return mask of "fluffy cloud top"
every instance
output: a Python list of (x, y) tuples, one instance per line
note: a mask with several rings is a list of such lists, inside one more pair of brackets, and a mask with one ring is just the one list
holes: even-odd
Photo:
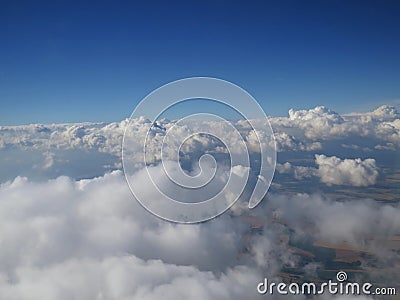
[[(212, 221), (194, 226), (178, 225), (159, 220), (142, 208), (131, 196), (121, 171), (107, 172), (120, 168), (121, 141), (127, 121), (118, 123), (96, 123), (37, 125), (0, 127), (0, 169), (6, 175), (0, 176), (0, 231), (0, 299), (14, 300), (87, 299), (243, 299), (258, 299), (256, 284), (266, 276), (270, 279), (276, 278), (283, 267), (299, 267), (300, 261), (288, 241), (319, 239), (333, 243), (347, 242), (358, 247), (370, 246), (370, 255), (376, 256), (374, 270), (378, 264), (387, 274), (389, 282), (400, 275), (387, 266), (400, 265), (398, 252), (383, 250), (376, 237), (400, 234), (400, 209), (398, 205), (378, 205), (372, 201), (337, 202), (318, 196), (299, 194), (292, 196), (271, 194), (253, 214), (266, 223), (261, 234), (249, 235), (249, 226), (235, 215), (242, 210), (236, 208)], [(341, 116), (327, 108), (319, 107), (309, 110), (290, 111), (288, 118), (270, 118), (275, 134), (278, 149), (290, 162), (276, 165), (278, 172), (291, 174), (298, 179), (315, 178), (328, 185), (368, 186), (376, 183), (378, 176), (378, 160), (372, 159), (372, 151), (393, 151), (400, 147), (400, 118), (396, 110), (388, 105), (370, 113)], [(226, 154), (220, 143), (205, 136), (196, 136), (182, 145), (188, 160), (203, 152), (217, 154), (221, 157)], [(254, 155), (259, 150), (258, 139), (243, 121), (236, 124)], [(166, 131), (176, 123), (160, 119), (152, 132), (150, 144), (162, 141)], [(141, 136), (152, 124), (144, 118), (135, 119), (134, 131)], [(351, 159), (338, 157), (355, 157), (332, 151), (349, 151), (370, 153), (362, 158)], [(312, 262), (301, 267), (305, 272), (318, 266)], [(28, 174), (33, 180), (22, 177), (14, 178), (28, 170), (35, 171)], [(137, 169), (141, 169), (143, 158), (138, 150)], [(261, 143), (271, 143), (267, 136), (261, 134)], [(177, 128), (178, 137), (185, 134), (185, 128)], [(225, 137), (235, 145), (234, 135)], [(154, 163), (161, 158), (154, 153)], [(326, 155), (317, 154), (313, 160), (315, 150)], [(208, 124), (217, 129), (217, 124)], [(371, 277), (375, 271), (369, 270)]]
[(303, 141), (303, 143), (322, 142), (329, 140), (344, 140), (348, 138), (357, 137), (357, 139), (366, 138), (376, 145), (389, 143), (393, 144), (398, 148), (400, 144), (400, 132), (397, 123), (400, 118), (400, 115), (394, 107), (385, 105), (372, 112), (346, 115), (342, 116), (331, 110), (325, 107), (321, 106), (308, 110), (289, 110), (289, 118), (271, 118), (271, 124), (276, 132), (284, 132)]
[(256, 295), (255, 285), (261, 276), (255, 268), (243, 265), (237, 259), (244, 224), (236, 223), (228, 216), (201, 226), (191, 226), (177, 225), (160, 220), (146, 212), (131, 196), (121, 173), (115, 172), (100, 178), (75, 182), (66, 177), (62, 177), (42, 183), (34, 183), (20, 177), (0, 186), (0, 291), (1, 299), (110, 299), (158, 299), (162, 294), (165, 299), (242, 299), (249, 295)]
[(300, 110), (296, 111), (292, 109), (289, 110), (289, 119), (293, 121), (314, 121), (318, 123), (318, 126), (330, 125), (335, 124), (339, 124), (344, 122), (344, 119), (340, 115), (333, 111), (323, 106), (318, 106), (313, 109), (309, 110)]
[[(19, 175), (42, 179), (66, 175), (75, 178), (89, 178), (102, 175), (107, 172), (121, 168), (121, 146), (123, 134), (127, 124), (127, 120), (120, 122), (107, 124), (101, 123), (60, 124), (13, 126), (0, 126), (0, 182), (12, 179)], [(324, 154), (328, 156), (365, 158), (374, 157), (377, 166), (390, 155), (394, 157), (400, 146), (400, 115), (394, 107), (385, 105), (372, 112), (346, 115), (342, 116), (331, 110), (321, 106), (307, 110), (290, 110), (288, 117), (271, 117), (270, 119), (275, 135), (277, 150), (285, 155), (278, 155), (279, 164), (288, 161), (285, 157), (292, 158), (310, 157), (314, 154)], [(133, 119), (132, 133), (143, 136), (153, 124), (147, 155), (148, 162), (157, 163), (161, 158), (159, 147), (166, 133), (177, 122), (164, 119), (154, 124), (144, 118)], [(226, 153), (226, 149), (219, 141), (208, 135), (198, 135), (187, 139), (181, 149), (185, 153), (184, 160), (189, 161), (196, 160), (200, 154), (209, 153), (219, 155), (220, 160)], [(357, 170), (352, 176), (353, 180), (347, 182), (351, 185), (368, 185), (374, 183), (376, 179), (372, 166), (352, 164), (347, 163), (335, 165), (334, 169), (340, 168), (340, 174), (349, 174), (350, 170)], [(244, 138), (252, 155), (260, 151), (259, 142), (270, 145), (273, 141), (262, 130), (258, 138), (245, 121), (237, 121), (235, 125)], [(236, 146), (239, 142), (237, 136), (227, 134), (219, 124), (210, 121), (206, 125), (224, 137), (231, 144)], [(139, 170), (143, 165), (142, 145), (131, 144), (133, 164)], [(342, 179), (328, 179), (327, 171), (331, 162), (326, 161), (316, 175), (321, 177), (323, 182), (328, 184), (347, 183)], [(316, 171), (303, 166), (294, 167), (293, 173), (297, 179), (314, 176)], [(187, 136), (187, 128), (183, 126), (175, 126), (176, 141), (183, 141)], [(256, 160), (256, 154), (251, 157)], [(233, 146), (233, 150), (240, 149)], [(390, 163), (387, 167), (392, 167)]]
[(343, 160), (337, 157), (328, 157), (324, 155), (316, 155), (316, 163), (318, 166), (318, 174), (322, 182), (323, 182), (329, 185), (343, 185), (366, 186), (375, 184), (379, 174), (376, 165), (375, 159), (368, 159), (362, 160), (358, 158), (354, 159), (345, 159)]
[[(103, 177), (89, 180), (74, 181), (66, 177), (62, 177), (42, 183), (35, 183), (21, 177), (0, 186), (0, 294), (3, 299), (49, 300), (56, 299), (160, 299), (258, 299), (256, 285), (266, 276), (272, 280), (283, 266), (296, 267), (298, 260), (283, 237), (289, 234), (287, 228), (293, 228), (298, 238), (311, 237), (337, 243), (344, 241), (360, 246), (370, 242), (372, 237), (396, 234), (400, 225), (399, 207), (381, 206), (365, 201), (345, 203), (337, 203), (317, 196), (299, 195), (291, 197), (273, 194), (257, 213), (268, 221), (262, 234), (246, 238), (247, 226), (237, 218), (226, 214), (213, 221), (194, 226), (178, 225), (159, 220), (144, 210), (130, 195), (121, 172), (114, 172)], [(384, 259), (389, 254), (378, 249), (375, 254)], [(250, 250), (250, 257), (240, 255), (245, 247)], [(398, 261), (398, 255), (391, 258), (393, 262)]]
[(341, 159), (335, 156), (329, 157), (325, 155), (316, 155), (315, 156), (315, 163), (318, 168), (292, 165), (291, 163), (287, 162), (283, 164), (277, 164), (277, 172), (284, 174), (292, 174), (296, 179), (301, 180), (305, 178), (318, 177), (320, 181), (328, 185), (337, 185), (358, 186), (356, 187), (373, 185), (376, 183), (379, 173), (375, 159), (370, 158), (363, 160), (359, 158), (353, 159)]
[[(278, 150), (283, 151), (308, 151), (322, 148), (320, 143), (328, 139), (335, 139), (349, 137), (356, 135), (370, 138), (377, 142), (389, 142), (400, 146), (400, 115), (394, 107), (385, 105), (372, 112), (341, 116), (328, 108), (321, 106), (308, 110), (289, 110), (289, 117), (270, 117), (271, 124), (277, 135)], [(108, 124), (102, 123), (60, 124), (12, 126), (0, 126), (0, 148), (43, 149), (66, 149), (77, 148), (96, 149), (101, 152), (105, 152), (120, 155), (121, 140), (128, 121), (125, 120), (121, 122)], [(164, 119), (156, 122), (153, 132), (153, 138), (163, 137), (165, 133), (175, 122)], [(134, 120), (135, 131), (139, 134), (145, 133), (152, 124), (144, 118)], [(254, 138), (253, 133), (243, 121), (238, 121), (236, 125), (250, 142)], [(180, 132), (184, 135), (187, 131), (182, 127)], [(220, 126), (211, 124), (217, 131)], [(215, 142), (203, 140), (202, 143), (213, 143)]]

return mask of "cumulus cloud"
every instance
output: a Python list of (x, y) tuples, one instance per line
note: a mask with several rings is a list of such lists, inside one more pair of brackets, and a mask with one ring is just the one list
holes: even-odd
[[(361, 257), (362, 266), (370, 276), (386, 276), (389, 283), (400, 276), (397, 269), (389, 269), (393, 265), (400, 265), (399, 253), (383, 248), (382, 239), (400, 234), (399, 204), (385, 205), (361, 199), (350, 202), (338, 202), (320, 195), (296, 194), (270, 194), (250, 216), (251, 221), (260, 220), (262, 231), (249, 234), (254, 228), (245, 220), (247, 211), (236, 207), (212, 221), (194, 226), (172, 224), (161, 220), (150, 214), (132, 198), (121, 171), (109, 171), (120, 169), (121, 141), (127, 120), (117, 123), (96, 123), (8, 126), (0, 127), (0, 191), (0, 298), (11, 299), (160, 299), (257, 299), (256, 286), (265, 276), (279, 280), (281, 268), (297, 268), (309, 276), (316, 276), (324, 261), (303, 262), (293, 248), (298, 243), (317, 240), (334, 244), (346, 242), (357, 248), (368, 247), (368, 255), (374, 256), (373, 264)], [(392, 107), (384, 106), (373, 112), (340, 116), (332, 110), (322, 107), (306, 110), (290, 110), (288, 117), (270, 118), (282, 162), (277, 164), (277, 172), (295, 177), (300, 187), (313, 179), (326, 185), (369, 186), (377, 183), (379, 161), (374, 155), (380, 151), (393, 152), (400, 146), (400, 121), (398, 112)], [(226, 150), (218, 140), (199, 134), (186, 141), (182, 148), (187, 162), (192, 162), (201, 153), (217, 154), (218, 160), (225, 159)], [(175, 125), (175, 121), (161, 120), (154, 124), (144, 118), (137, 118), (133, 130), (141, 136), (153, 125), (150, 147), (154, 152), (152, 158), (155, 165), (160, 159), (156, 145), (164, 138), (166, 131)], [(251, 151), (252, 160), (257, 160), (258, 139), (267, 144), (273, 142), (265, 135), (255, 136), (245, 122), (239, 121), (236, 125)], [(135, 181), (140, 183), (143, 163), (142, 145), (131, 145), (137, 148)], [(188, 137), (185, 128), (177, 126), (175, 131), (178, 137)], [(225, 131), (215, 123), (209, 123), (218, 133), (223, 135)], [(233, 144), (237, 143), (236, 136), (227, 134), (226, 138)], [(143, 186), (149, 197), (155, 198), (151, 190)], [(243, 171), (238, 165), (234, 171), (240, 175)], [(369, 156), (353, 156), (363, 151)], [(155, 166), (151, 169), (157, 173), (159, 169)]]
[[(360, 246), (371, 241), (371, 237), (378, 236), (382, 237), (397, 233), (400, 226), (400, 207), (382, 206), (366, 201), (346, 203), (338, 203), (318, 196), (300, 195), (289, 197), (282, 195), (272, 195), (257, 213), (267, 221), (262, 235), (245, 236), (248, 228), (239, 218), (226, 214), (213, 221), (194, 226), (178, 225), (159, 220), (144, 210), (130, 195), (121, 172), (114, 172), (103, 177), (88, 180), (74, 181), (65, 176), (39, 184), (20, 177), (11, 182), (4, 183), (0, 187), (0, 294), (9, 299), (157, 299), (161, 296), (168, 299), (258, 299), (256, 284), (266, 276), (279, 280), (277, 275), (282, 267), (297, 267), (299, 262), (297, 255), (289, 248), (290, 228), (300, 237), (306, 236), (337, 243), (344, 241)], [(243, 255), (244, 248), (249, 248), (250, 256)]]
[(43, 268), (33, 267), (21, 267), (15, 273), (16, 281), (13, 285), (0, 280), (0, 290), (4, 299), (69, 299), (164, 299), (231, 299), (258, 298), (254, 291), (254, 284), (259, 278), (253, 270), (245, 266), (239, 266), (229, 270), (219, 276), (211, 272), (203, 272), (192, 266), (178, 266), (164, 263), (159, 260), (151, 260), (145, 261), (134, 256), (125, 256), (121, 257), (109, 257), (103, 260), (87, 259), (77, 260), (73, 259)]
[(328, 157), (324, 155), (317, 155), (315, 160), (318, 167), (318, 174), (321, 181), (329, 185), (343, 185), (366, 186), (375, 184), (379, 174), (376, 165), (375, 159), (369, 159), (361, 160), (360, 158), (352, 159), (345, 159), (343, 160), (337, 157)]
[(343, 185), (360, 187), (373, 185), (376, 183), (379, 173), (375, 159), (370, 158), (363, 160), (359, 158), (353, 159), (341, 159), (335, 156), (329, 157), (325, 155), (316, 155), (315, 156), (315, 163), (317, 167), (299, 166), (294, 165), (289, 162), (285, 162), (284, 164), (277, 164), (277, 171), (281, 174), (292, 174), (297, 180), (301, 180), (305, 178), (318, 177), (323, 184), (330, 185)]
[(290, 135), (284, 132), (278, 132), (276, 133), (275, 134), (275, 139), (277, 147), (277, 151), (279, 152), (290, 151), (311, 151), (318, 150), (322, 148), (322, 146), (321, 142), (313, 142), (315, 141), (308, 142), (302, 141), (292, 135)]
[(334, 243), (347, 242), (357, 246), (364, 246), (369, 243), (374, 243), (373, 238), (379, 237), (382, 238), (399, 233), (400, 224), (399, 205), (394, 206), (388, 205), (380, 205), (370, 200), (360, 199), (359, 201), (339, 202), (319, 195), (299, 194), (290, 197), (280, 194), (275, 194), (270, 196), (266, 207), (267, 217), (274, 218), (294, 229), (299, 236), (311, 235), (318, 239)]
[(102, 177), (89, 180), (74, 181), (65, 177), (36, 184), (21, 176), (0, 186), (0, 288), (0, 295), (10, 299), (157, 299), (162, 295), (168, 299), (225, 299), (243, 299), (248, 295), (257, 299), (255, 285), (262, 276), (256, 263), (245, 264), (239, 257), (242, 247), (242, 237), (247, 227), (226, 215), (214, 221), (197, 226), (177, 225), (160, 220), (143, 209), (131, 196), (121, 173), (115, 172)]
[[(12, 179), (19, 175), (34, 176), (41, 178), (56, 177), (60, 175), (67, 175), (76, 178), (99, 176), (111, 170), (120, 169), (122, 137), (128, 123), (128, 119), (121, 122), (108, 123), (50, 124), (45, 125), (39, 124), (19, 126), (0, 126), (0, 170), (10, 169), (11, 162), (14, 168), (9, 172), (0, 172), (0, 181)], [(385, 156), (388, 151), (393, 152), (400, 149), (400, 117), (395, 108), (390, 106), (383, 106), (372, 112), (345, 115), (341, 116), (335, 112), (322, 106), (307, 110), (290, 110), (288, 117), (269, 117), (274, 131), (277, 151), (283, 153), (295, 153), (299, 152), (322, 153), (344, 157), (350, 153), (372, 153), (376, 156)], [(187, 136), (187, 128), (166, 119), (159, 120), (154, 124), (142, 117), (132, 121), (133, 135), (143, 136), (152, 126), (151, 137), (148, 141), (149, 145), (148, 159), (153, 159), (153, 163), (157, 163), (160, 159), (159, 145), (169, 129), (175, 127), (176, 141), (183, 141)], [(226, 153), (226, 149), (218, 140), (206, 135), (199, 135), (187, 140), (182, 149), (187, 153), (207, 152), (212, 153)], [(245, 121), (241, 120), (233, 123), (237, 127), (252, 153), (259, 153), (259, 142), (269, 145), (274, 142), (261, 130), (258, 138)], [(217, 135), (222, 135), (232, 146), (239, 143), (237, 135), (229, 134), (215, 120), (198, 124), (214, 129)], [(142, 145), (132, 145), (135, 160), (139, 169), (143, 166)], [(79, 174), (81, 161), (85, 161), (85, 172)], [(45, 158), (42, 153), (49, 153)], [(52, 168), (45, 168), (52, 163)], [(18, 155), (18, 159), (10, 159)], [(260, 128), (266, 125), (260, 124)], [(32, 165), (38, 166), (32, 169)]]
[(371, 112), (361, 113), (351, 113), (346, 116), (358, 116), (369, 117), (382, 120), (386, 119), (396, 119), (400, 118), (400, 114), (396, 109), (394, 106), (388, 105), (382, 105)]
[(400, 144), (398, 122), (400, 115), (394, 107), (385, 105), (372, 112), (364, 113), (352, 114), (341, 116), (337, 113), (323, 106), (319, 106), (313, 109), (305, 110), (289, 110), (289, 118), (272, 118), (271, 123), (276, 132), (284, 132), (297, 138), (304, 143), (321, 142), (323, 147), (324, 142), (328, 140), (346, 140), (353, 137), (369, 139), (372, 144), (393, 143), (398, 148)]
[[(337, 113), (323, 106), (319, 106), (308, 110), (297, 110), (289, 109), (289, 117), (270, 117), (280, 151), (309, 151), (320, 149), (324, 140), (335, 138), (343, 138), (356, 135), (367, 137), (384, 142), (391, 142), (399, 146), (400, 115), (394, 107), (384, 105), (372, 112), (355, 114), (355, 113), (341, 116)], [(45, 125), (39, 124), (16, 126), (0, 126), (1, 149), (10, 148), (33, 149), (71, 149), (76, 148), (95, 149), (99, 151), (120, 155), (121, 139), (129, 120), (125, 120), (121, 122), (108, 123), (50, 124)], [(177, 122), (166, 119), (160, 120), (153, 124), (145, 118), (133, 119), (133, 126), (138, 135), (143, 134), (153, 125), (152, 133), (154, 138), (163, 137), (168, 129), (174, 126)], [(242, 120), (234, 123), (247, 138), (250, 144), (256, 138), (247, 123)], [(217, 134), (225, 128), (214, 121), (207, 122), (200, 122), (199, 126), (213, 127)], [(185, 126), (177, 126), (176, 134), (181, 133), (184, 138), (186, 133)], [(204, 139), (199, 144), (215, 143), (215, 141)], [(226, 138), (236, 138), (235, 135)]]

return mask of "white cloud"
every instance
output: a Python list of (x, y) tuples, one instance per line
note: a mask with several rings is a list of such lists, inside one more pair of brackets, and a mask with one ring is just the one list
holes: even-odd
[(357, 116), (370, 117), (376, 119), (393, 119), (400, 118), (400, 115), (394, 106), (388, 105), (382, 105), (371, 112), (361, 113), (351, 113), (346, 116)]
[(301, 180), (305, 178), (318, 177), (323, 184), (330, 185), (365, 186), (375, 185), (379, 174), (375, 159), (370, 158), (363, 160), (359, 158), (353, 159), (341, 159), (335, 156), (329, 157), (325, 155), (316, 155), (315, 156), (315, 163), (317, 168), (305, 166), (297, 166), (287, 162), (283, 164), (277, 164), (277, 172), (281, 174), (292, 174), (297, 180)]
[(201, 271), (194, 267), (188, 266), (178, 266), (165, 263), (159, 260), (151, 260), (145, 261), (134, 256), (117, 256), (100, 260), (92, 259), (70, 260), (43, 268), (35, 267), (21, 267), (15, 273), (15, 284), (0, 281), (0, 291), (3, 298), (8, 300), (21, 299), (34, 300), (58, 299), (62, 300), (79, 299), (103, 299), (107, 300), (122, 299), (168, 299), (172, 300), (177, 299), (256, 299), (257, 297), (254, 286), (259, 279), (258, 275), (250, 268), (243, 266), (236, 267), (220, 275), (216, 275), (211, 272)]
[[(44, 125), (0, 126), (0, 170), (8, 170), (11, 163), (9, 158), (13, 157), (13, 166), (20, 171), (0, 172), (0, 181), (14, 178), (18, 175), (35, 176), (41, 178), (56, 177), (63, 174), (77, 178), (103, 175), (106, 172), (120, 168), (122, 138), (128, 119), (121, 122), (108, 123), (52, 124)], [(375, 156), (384, 151), (398, 151), (400, 146), (400, 115), (394, 107), (383, 106), (372, 112), (359, 114), (353, 114), (341, 116), (335, 112), (322, 106), (307, 110), (289, 110), (289, 117), (269, 117), (273, 128), (278, 152), (291, 153), (291, 152), (332, 153), (337, 156), (345, 157), (349, 151), (367, 153), (374, 152)], [(209, 136), (198, 135), (186, 140), (182, 148), (187, 153), (205, 152), (221, 154), (226, 153), (226, 148), (217, 140)], [(166, 133), (177, 122), (164, 119), (158, 121), (148, 142), (148, 161), (154, 163), (160, 160), (159, 146)], [(258, 138), (245, 121), (238, 121), (235, 125), (244, 137), (251, 152), (256, 153), (260, 151)], [(232, 145), (239, 145), (238, 135), (227, 133), (226, 127), (214, 121), (199, 122), (199, 128), (210, 128)], [(134, 135), (143, 136), (152, 125), (150, 121), (142, 117), (134, 120), (131, 129)], [(131, 144), (132, 157), (138, 170), (143, 165), (142, 145)], [(174, 132), (177, 141), (182, 141), (189, 136), (186, 126), (176, 125)], [(260, 142), (270, 146), (272, 141), (266, 132), (260, 131)], [(81, 160), (85, 161), (85, 172), (82, 172)], [(51, 153), (51, 156), (43, 158), (43, 153)], [(241, 147), (231, 147), (234, 152)], [(38, 166), (32, 169), (32, 165)]]
[(278, 152), (289, 151), (311, 151), (318, 150), (322, 148), (322, 144), (319, 142), (305, 142), (300, 140), (294, 136), (288, 134), (284, 132), (278, 132), (276, 133), (275, 134), (275, 138)]
[[(210, 222), (193, 226), (172, 224), (158, 219), (143, 209), (131, 196), (121, 172), (116, 171), (97, 178), (77, 181), (64, 176), (49, 180), (43, 178), (66, 174), (76, 178), (100, 175), (119, 167), (122, 136), (127, 120), (119, 123), (94, 123), (0, 127), (0, 167), (10, 179), (28, 170), (42, 173), (41, 182), (20, 177), (0, 185), (0, 299), (69, 299), (160, 299), (257, 299), (256, 284), (266, 276), (275, 277), (282, 267), (297, 267), (298, 258), (289, 245), (289, 237), (312, 238), (338, 243), (345, 241), (359, 247), (368, 245), (380, 264), (389, 258), (391, 263), (399, 262), (399, 255), (382, 249), (371, 237), (383, 237), (398, 234), (400, 210), (398, 205), (378, 205), (370, 201), (337, 202), (315, 195), (298, 194), (293, 196), (271, 195), (254, 211), (266, 224), (262, 234), (249, 237), (247, 225), (227, 213)], [(384, 106), (371, 113), (342, 116), (324, 107), (309, 110), (289, 111), (289, 118), (271, 118), (279, 151), (294, 155), (305, 151), (308, 158), (313, 157), (313, 152), (326, 153), (330, 143), (338, 146), (339, 151), (362, 151), (367, 148), (382, 151), (398, 150), (400, 143), (400, 116), (393, 108)], [(373, 159), (350, 159), (338, 152), (337, 156), (315, 155), (315, 167), (293, 161), (277, 165), (277, 172), (293, 175), (296, 179), (319, 178), (323, 184), (334, 185), (367, 186), (376, 183), (378, 176), (377, 160)], [(189, 153), (213, 152), (222, 155), (225, 151), (218, 141), (198, 135), (184, 144), (184, 150)], [(156, 145), (175, 122), (160, 120), (149, 144)], [(248, 145), (253, 152), (259, 151), (257, 138), (242, 121), (237, 123), (241, 133), (246, 137)], [(139, 135), (143, 135), (151, 124), (146, 118), (138, 118), (133, 129)], [(138, 149), (136, 158), (138, 170), (142, 164), (141, 145), (132, 145)], [(185, 137), (185, 128), (177, 128), (176, 135)], [(237, 141), (235, 135), (227, 135), (227, 139), (234, 145)], [(272, 143), (266, 136), (260, 134), (261, 143)], [(209, 124), (221, 134), (225, 131), (216, 124)], [(315, 270), (318, 266), (304, 266), (305, 271)], [(236, 167), (237, 174), (243, 173), (243, 169)], [(161, 158), (154, 152), (154, 162)]]
[(35, 183), (21, 177), (0, 185), (0, 294), (7, 299), (158, 299), (162, 294), (164, 299), (185, 299), (191, 295), (193, 299), (243, 299), (247, 295), (256, 299), (256, 283), (263, 276), (254, 262), (246, 266), (237, 258), (243, 246), (241, 238), (247, 227), (226, 215), (213, 221), (197, 226), (177, 225), (160, 220), (147, 212), (132, 198), (121, 173), (115, 172), (103, 177), (75, 182), (65, 176), (42, 183)]
[(394, 107), (384, 105), (372, 112), (366, 113), (353, 114), (342, 116), (331, 110), (325, 107), (321, 106), (308, 110), (295, 110), (291, 109), (289, 112), (289, 118), (271, 118), (271, 124), (276, 132), (284, 132), (294, 136), (304, 143), (321, 142), (331, 139), (337, 140), (349, 138), (349, 137), (366, 138), (375, 143), (389, 142), (394, 143), (398, 146), (400, 145), (400, 137), (398, 124), (400, 115)]
[(375, 184), (379, 174), (376, 165), (375, 159), (368, 158), (370, 159), (361, 160), (360, 158), (352, 159), (345, 159), (343, 160), (335, 156), (329, 157), (322, 155), (316, 155), (316, 163), (318, 166), (318, 175), (323, 183), (330, 185), (342, 185), (363, 186), (367, 186)]
[[(281, 150), (308, 151), (322, 148), (318, 142), (328, 139), (355, 135), (366, 136), (383, 141), (399, 142), (400, 115), (394, 107), (383, 106), (371, 113), (355, 114), (341, 116), (335, 112), (323, 106), (308, 110), (289, 110), (289, 117), (269, 117), (277, 136), (278, 144), (282, 142)], [(79, 147), (120, 155), (121, 140), (128, 121), (128, 119), (118, 123), (96, 123), (32, 125), (14, 126), (0, 126), (1, 148), (17, 147), (24, 149), (32, 148), (37, 149), (69, 149)], [(177, 122), (164, 119), (159, 121), (153, 131), (154, 138), (163, 137), (168, 130)], [(226, 126), (222, 126), (213, 120), (209, 122), (199, 122), (199, 127), (206, 126), (214, 129), (217, 135), (221, 135), (228, 139), (237, 139), (235, 135), (226, 137)], [(142, 135), (151, 127), (151, 122), (144, 118), (139, 118), (133, 121), (133, 129), (138, 135)], [(257, 138), (244, 121), (239, 121), (235, 124), (247, 137), (250, 144)], [(184, 126), (175, 126), (175, 134), (185, 138), (187, 133)], [(210, 144), (215, 146), (215, 141), (197, 137), (196, 145), (201, 144)], [(268, 137), (261, 136), (262, 142)]]
[[(77, 181), (64, 177), (39, 183), (21, 177), (0, 185), (0, 294), (9, 299), (110, 299), (157, 299), (162, 296), (166, 299), (245, 299), (257, 299), (256, 284), (266, 276), (273, 279), (282, 266), (296, 267), (298, 260), (288, 245), (288, 226), (300, 234), (335, 242), (347, 241), (357, 245), (364, 245), (374, 235), (384, 236), (396, 233), (400, 226), (399, 207), (377, 206), (370, 202), (337, 203), (317, 196), (297, 195), (292, 197), (272, 195), (257, 212), (268, 221), (262, 234), (243, 239), (249, 227), (227, 213), (212, 221), (198, 225), (177, 225), (160, 220), (147, 212), (132, 198), (121, 173), (117, 171), (99, 178)], [(244, 247), (249, 247), (251, 257), (241, 256)]]

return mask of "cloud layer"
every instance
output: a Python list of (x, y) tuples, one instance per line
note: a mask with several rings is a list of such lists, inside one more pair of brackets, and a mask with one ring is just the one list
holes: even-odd
[[(281, 267), (298, 267), (299, 260), (284, 237), (291, 235), (287, 228), (291, 228), (296, 232), (292, 239), (311, 237), (334, 243), (347, 242), (358, 247), (370, 244), (377, 258), (383, 261), (392, 254), (391, 263), (399, 262), (399, 256), (394, 253), (389, 255), (370, 239), (375, 236), (383, 237), (398, 233), (400, 226), (400, 207), (378, 206), (369, 200), (355, 203), (338, 203), (318, 196), (300, 195), (290, 197), (282, 195), (271, 195), (265, 204), (256, 212), (266, 223), (262, 235), (248, 236), (249, 227), (238, 218), (228, 213), (213, 221), (194, 226), (178, 225), (159, 220), (144, 210), (130, 195), (122, 174), (117, 171), (99, 178), (77, 181), (64, 177), (38, 183), (19, 177), (13, 181), (1, 185), (0, 190), (0, 294), (9, 299), (157, 299), (162, 296), (167, 299), (257, 299), (256, 284), (265, 277), (276, 278)], [(250, 256), (244, 255), (246, 247), (250, 252)]]
[[(385, 246), (384, 240), (400, 235), (400, 208), (398, 202), (383, 204), (372, 200), (338, 201), (320, 194), (290, 193), (278, 188), (255, 210), (250, 212), (239, 204), (215, 220), (194, 226), (172, 224), (161, 220), (148, 213), (131, 195), (120, 168), (121, 141), (127, 121), (109, 124), (99, 123), (32, 125), (0, 128), (0, 298), (13, 300), (92, 299), (263, 299), (257, 294), (256, 285), (265, 277), (278, 280), (282, 268), (294, 268), (313, 279), (324, 261), (302, 259), (296, 247), (305, 241), (335, 244), (345, 243), (356, 249), (368, 249), (368, 259), (361, 258), (361, 267), (371, 280), (385, 279), (388, 285), (398, 284), (400, 260), (399, 252)], [(323, 106), (308, 110), (290, 110), (287, 118), (271, 118), (280, 159), (276, 170), (303, 191), (312, 180), (316, 187), (345, 186), (349, 189), (375, 186), (385, 175), (398, 173), (398, 167), (393, 159), (400, 147), (400, 116), (393, 107), (383, 106), (372, 112), (341, 116)], [(226, 159), (226, 150), (218, 140), (199, 135), (190, 139), (183, 145), (184, 161), (192, 162), (202, 153), (211, 153), (220, 160)], [(243, 120), (235, 123), (252, 152), (252, 159), (257, 161), (258, 139)], [(159, 120), (154, 128), (150, 146), (162, 140), (166, 131), (174, 125), (174, 121)], [(137, 148), (135, 183), (141, 183), (143, 158), (140, 152), (141, 144)], [(144, 134), (152, 124), (143, 117), (135, 120), (137, 134)], [(149, 198), (156, 199), (151, 190), (143, 187)], [(177, 128), (176, 134), (185, 136), (185, 128)], [(152, 163), (159, 161), (160, 157), (155, 150)], [(282, 178), (277, 177), (273, 183), (279, 188)], [(261, 143), (272, 143), (261, 135)], [(234, 135), (225, 137), (235, 144)], [(385, 164), (385, 157), (390, 157), (389, 164)], [(217, 123), (207, 125), (218, 128)], [(217, 187), (210, 186), (211, 192)]]
[(328, 157), (324, 155), (317, 155), (315, 157), (315, 162), (316, 168), (312, 167), (300, 166), (293, 165), (288, 162), (277, 165), (277, 171), (282, 174), (291, 174), (298, 180), (302, 180), (306, 178), (317, 177), (323, 183), (327, 185), (335, 185), (354, 186), (358, 187), (374, 185), (376, 183), (379, 173), (375, 159), (369, 158), (363, 160), (359, 158), (353, 159), (341, 159), (335, 156)]

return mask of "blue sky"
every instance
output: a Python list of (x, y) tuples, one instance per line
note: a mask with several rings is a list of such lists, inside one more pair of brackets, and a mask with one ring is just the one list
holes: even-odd
[(309, 108), (319, 105), (325, 105), (339, 112), (365, 111), (385, 103), (400, 103), (400, 2), (396, 1), (198, 1), (175, 2), (166, 1), (142, 3), (107, 1), (78, 2), (64, 1), (3, 1), (0, 10), (0, 125), (59, 122), (98, 121), (118, 121), (129, 116), (138, 101), (154, 89), (173, 80), (194, 76), (211, 76), (231, 81), (245, 88), (258, 100), (269, 115), (286, 115), (288, 108)]

